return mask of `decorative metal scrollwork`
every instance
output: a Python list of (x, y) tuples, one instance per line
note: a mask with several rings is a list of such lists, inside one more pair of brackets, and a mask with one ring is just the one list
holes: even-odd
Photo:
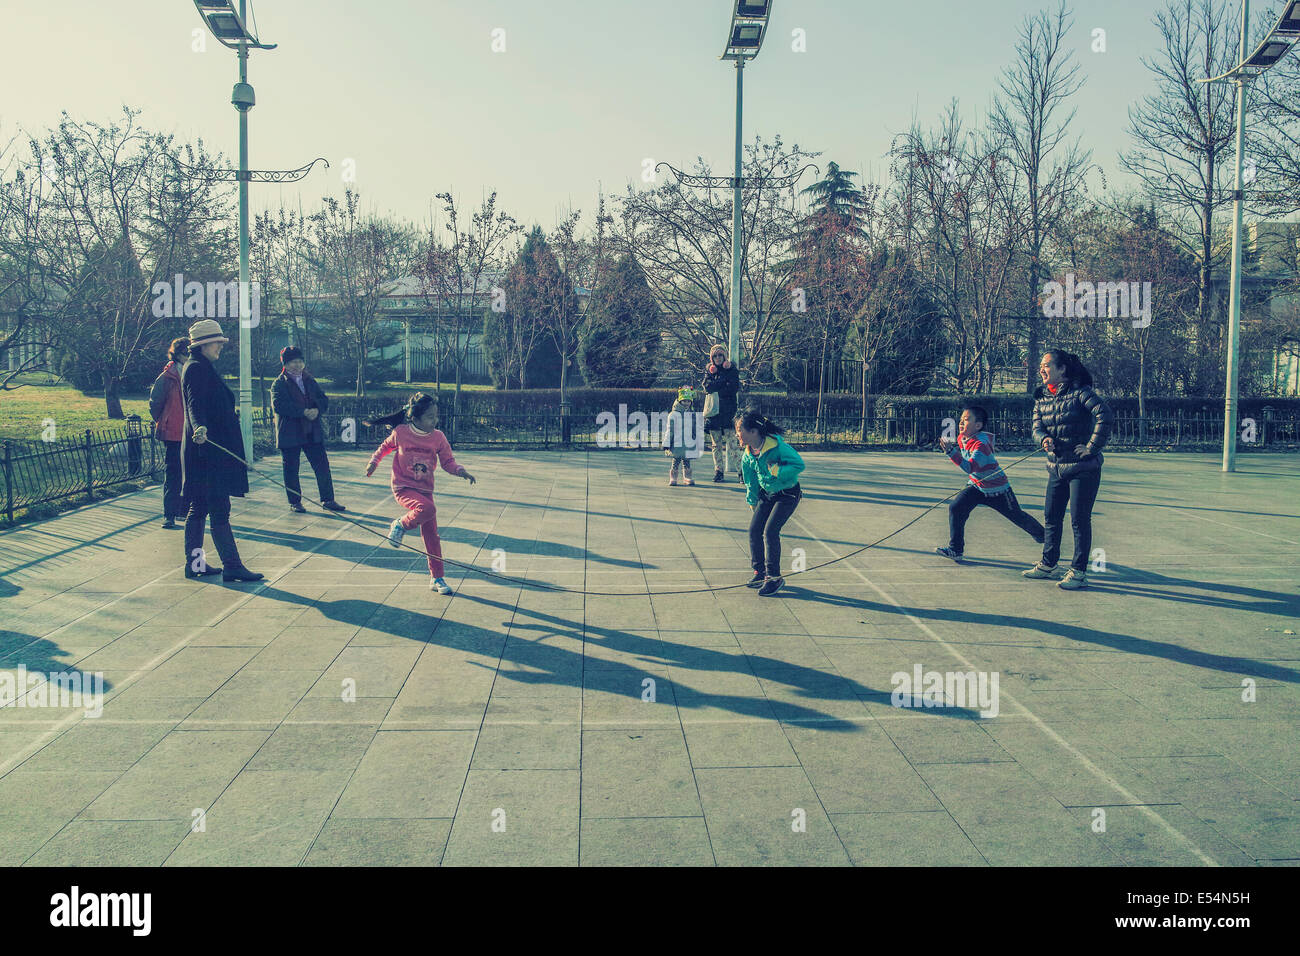
[[(656, 173), (660, 167), (667, 167), (674, 176), (678, 184), (699, 188), (735, 189), (737, 185), (737, 177), (727, 177), (705, 176), (687, 173), (666, 162), (660, 162), (655, 167)], [(739, 184), (740, 188), (769, 187), (784, 188), (794, 185), (810, 167), (820, 175), (820, 168), (814, 164), (806, 164), (794, 173), (783, 176), (761, 177), (740, 177)]]
[(325, 168), (329, 169), (329, 163), (322, 156), (301, 167), (290, 170), (250, 170), (244, 175), (237, 169), (197, 170), (182, 163), (178, 160), (173, 161), (191, 178), (202, 178), (214, 182), (237, 182), (245, 178), (251, 182), (266, 182), (273, 183), (296, 182), (306, 177), (317, 163), (324, 163)]

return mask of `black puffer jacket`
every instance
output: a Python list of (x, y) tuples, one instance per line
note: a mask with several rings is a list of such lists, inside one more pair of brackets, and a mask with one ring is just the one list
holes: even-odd
[[(204, 498), (210, 493), (228, 496), (244, 496), (249, 490), (246, 466), (215, 447), (214, 442), (239, 455), (243, 454), (242, 438), (234, 394), (224, 382), (208, 359), (196, 350), (181, 369), (181, 387), (185, 410), (185, 427), (182, 439), (183, 492), (187, 497)], [(200, 426), (207, 426), (209, 441), (203, 444), (193, 442), (193, 431)]]
[[(1113, 414), (1108, 404), (1087, 384), (1063, 382), (1054, 396), (1045, 385), (1040, 385), (1034, 392), (1033, 429), (1034, 440), (1040, 447), (1046, 437), (1054, 440), (1048, 452), (1049, 469), (1054, 468), (1058, 473), (1099, 468), (1104, 460), (1101, 451), (1112, 432)], [(1074, 450), (1079, 445), (1085, 446), (1086, 454), (1081, 457)]]
[(740, 387), (739, 371), (732, 362), (731, 368), (717, 367), (715, 372), (706, 372), (701, 386), (706, 393), (716, 392), (719, 396), (719, 409), (716, 415), (705, 420), (705, 431), (730, 430), (737, 410), (737, 397)]

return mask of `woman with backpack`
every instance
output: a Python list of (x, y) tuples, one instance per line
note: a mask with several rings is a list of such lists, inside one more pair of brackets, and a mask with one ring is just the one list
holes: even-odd
[(1055, 348), (1043, 354), (1039, 368), (1042, 384), (1034, 392), (1033, 433), (1035, 441), (1048, 453), (1048, 478), (1044, 510), (1044, 542), (1041, 560), (1022, 575), (1031, 579), (1057, 579), (1065, 510), (1069, 504), (1074, 544), (1072, 566), (1057, 586), (1068, 591), (1086, 587), (1086, 572), (1092, 544), (1092, 509), (1098, 493), (1104, 459), (1101, 452), (1111, 433), (1114, 415), (1105, 400), (1094, 391), (1092, 377), (1077, 355)]
[(713, 346), (701, 388), (705, 394), (704, 417), (704, 430), (710, 440), (713, 462), (715, 466), (714, 482), (723, 482), (727, 451), (734, 448), (733, 470), (739, 477), (741, 470), (741, 449), (735, 443), (735, 435), (732, 424), (737, 410), (737, 398), (740, 387), (739, 372), (729, 359), (726, 345), (718, 344)]
[(182, 492), (181, 443), (185, 426), (185, 410), (181, 390), (180, 370), (188, 356), (189, 340), (183, 337), (172, 340), (168, 350), (168, 361), (152, 387), (149, 402), (150, 415), (155, 424), (155, 436), (165, 444), (165, 474), (163, 490), (164, 529), (177, 529), (176, 520), (185, 517), (186, 509)]

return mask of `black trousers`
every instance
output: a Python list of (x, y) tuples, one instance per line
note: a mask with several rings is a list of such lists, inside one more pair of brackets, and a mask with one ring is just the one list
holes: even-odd
[(227, 569), (235, 569), (243, 566), (237, 550), (230, 521), (231, 503), (228, 495), (218, 493), (209, 488), (204, 495), (191, 495), (188, 500), (189, 509), (186, 519), (184, 534), (185, 539), (186, 561), (197, 572), (212, 563), (203, 548), (205, 524), (210, 521), (212, 538), (221, 559)]
[(761, 499), (754, 509), (749, 530), (752, 568), (758, 573), (763, 573), (772, 578), (780, 577), (780, 561), (781, 555), (780, 532), (795, 510), (801, 498), (801, 488), (796, 485), (790, 489)]
[(294, 506), (301, 502), (301, 488), (299, 480), (300, 452), (304, 453), (314, 472), (319, 492), (319, 502), (333, 502), (334, 496), (331, 473), (324, 445), (314, 443), (300, 446), (284, 447), (280, 449), (283, 466), (283, 477), (289, 503)]
[(1042, 563), (1045, 567), (1054, 567), (1059, 561), (1065, 509), (1069, 505), (1074, 542), (1074, 552), (1071, 567), (1078, 572), (1086, 572), (1092, 541), (1092, 511), (1099, 489), (1101, 473), (1100, 468), (1082, 472), (1075, 476), (1062, 479), (1050, 473), (1046, 490), (1044, 513), (1045, 536)]
[(1009, 489), (1004, 493), (987, 495), (974, 486), (969, 484), (949, 505), (950, 532), (949, 548), (959, 553), (964, 553), (964, 529), (967, 520), (975, 508), (981, 505), (988, 506), (1015, 524), (1040, 543), (1044, 540), (1044, 529), (1037, 519), (1025, 512), (1019, 504), (1013, 491)]
[(187, 510), (181, 490), (182, 484), (181, 441), (177, 441), (164, 441), (165, 449), (165, 474), (163, 488), (163, 506), (165, 518), (184, 518)]

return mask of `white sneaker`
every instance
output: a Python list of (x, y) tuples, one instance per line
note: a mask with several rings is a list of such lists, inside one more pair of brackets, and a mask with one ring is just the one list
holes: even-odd
[(1072, 568), (1066, 574), (1064, 578), (1057, 584), (1058, 588), (1066, 590), (1075, 590), (1083, 588), (1087, 586), (1086, 577), (1086, 573), (1077, 571)]
[(447, 584), (443, 578), (433, 578), (430, 584), (430, 590), (443, 594), (448, 594), (452, 592), (452, 588)]
[(401, 525), (401, 519), (395, 519), (390, 526), (390, 530), (388, 535), (388, 539), (391, 545), (396, 548), (401, 547), (404, 534), (406, 533), (406, 529)]

